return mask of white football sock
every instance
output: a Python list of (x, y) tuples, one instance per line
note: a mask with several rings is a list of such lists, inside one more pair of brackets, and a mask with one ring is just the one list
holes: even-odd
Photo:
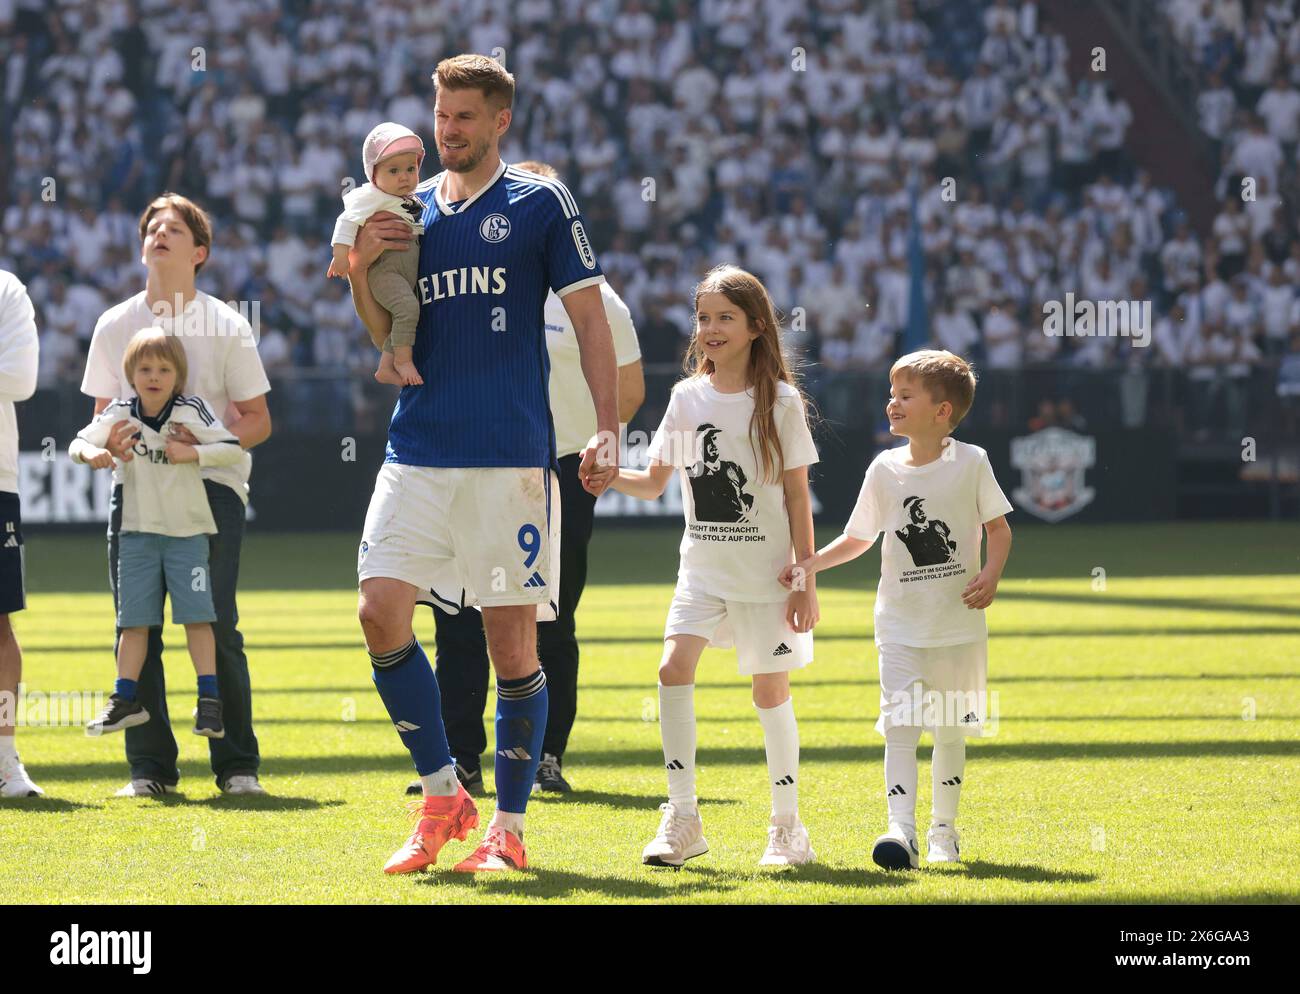
[(459, 783), (456, 776), (454, 764), (449, 764), (431, 774), (419, 776), (425, 796), (453, 796), (458, 793)]
[(966, 738), (960, 728), (935, 728), (932, 760), (932, 823), (954, 826), (957, 815), (962, 783), (965, 778)]
[(17, 753), (16, 748), (16, 736), (12, 735), (0, 735), (0, 758), (11, 758), (16, 757)]
[(794, 815), (798, 809), (798, 794), (797, 781), (799, 761), (799, 739), (797, 726), (791, 698), (774, 708), (755, 707), (764, 732), (766, 754), (772, 798), (772, 815), (776, 817)]
[(490, 823), (490, 828), (500, 827), (513, 834), (522, 841), (524, 828), (524, 814), (507, 812), (497, 809)]
[(885, 778), (889, 823), (905, 825), (915, 831), (915, 817), (918, 770), (916, 751), (921, 732), (920, 726), (894, 726), (887, 729), (884, 756)]
[(696, 727), (694, 707), (694, 685), (666, 686), (658, 686), (660, 713), (660, 725), (668, 782), (668, 797), (670, 802), (684, 810), (694, 810), (696, 802), (695, 783)]

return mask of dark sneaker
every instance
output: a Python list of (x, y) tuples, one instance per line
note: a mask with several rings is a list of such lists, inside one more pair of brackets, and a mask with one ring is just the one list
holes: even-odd
[(114, 693), (102, 711), (85, 726), (87, 736), (97, 736), (105, 733), (118, 731), (143, 724), (151, 720), (148, 711), (137, 701), (129, 701)]
[[(481, 769), (477, 767), (469, 768), (457, 763), (455, 769), (458, 780), (468, 794), (474, 797), (481, 797), (485, 795), (485, 789)], [(406, 795), (420, 796), (423, 794), (423, 787), (420, 780), (416, 779), (410, 783), (406, 789)]]
[(550, 793), (569, 793), (572, 788), (562, 775), (560, 759), (555, 755), (548, 753), (544, 753), (536, 774), (532, 792), (544, 791)]
[(219, 739), (224, 737), (225, 733), (222, 715), (222, 703), (218, 698), (199, 697), (194, 711), (195, 723), (193, 730), (194, 734), (209, 738)]

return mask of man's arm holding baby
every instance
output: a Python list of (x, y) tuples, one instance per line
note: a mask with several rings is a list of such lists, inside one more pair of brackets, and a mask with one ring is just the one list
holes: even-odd
[(380, 348), (387, 339), (391, 330), (391, 314), (375, 300), (368, 284), (368, 269), (386, 249), (411, 249), (414, 236), (410, 225), (395, 214), (386, 211), (374, 214), (358, 233), (356, 241), (349, 254), (349, 278), (354, 306), (376, 348)]

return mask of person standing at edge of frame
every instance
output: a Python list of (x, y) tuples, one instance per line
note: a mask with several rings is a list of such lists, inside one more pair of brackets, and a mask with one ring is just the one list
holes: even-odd
[[(578, 476), (580, 452), (597, 430), (595, 407), (582, 373), (578, 343), (564, 306), (552, 291), (545, 301), (546, 341), (551, 364), (549, 396), (556, 437), (560, 487), (561, 569), (557, 619), (538, 624), (539, 653), (549, 692), (547, 725), (533, 791), (565, 793), (572, 789), (562, 774), (563, 759), (577, 712), (579, 649), (575, 631), (575, 616), (585, 585), (596, 498), (583, 488)], [(459, 779), (469, 793), (478, 797), (484, 793), (480, 756), (488, 748), (483, 723), (488, 691), (490, 666), (481, 615), (473, 610), (451, 615), (429, 599), (435, 617), (436, 675), (442, 697), (442, 712)], [(625, 427), (644, 400), (645, 386), (637, 334), (628, 307), (607, 282), (600, 285), (606, 315), (613, 334), (618, 372), (618, 417)], [(557, 171), (547, 163), (524, 161), (513, 167), (556, 181)], [(407, 786), (406, 794), (419, 795), (423, 789), (418, 779)]]
[[(122, 363), (128, 341), (138, 330), (153, 325), (184, 338), (191, 391), (205, 399), (246, 451), (243, 458), (232, 466), (207, 466), (200, 471), (218, 533), (209, 537), (209, 582), (217, 619), (214, 625), (217, 676), (222, 698), (225, 738), (209, 739), (211, 763), (218, 787), (227, 794), (266, 794), (258, 778), (260, 754), (252, 722), (251, 687), (242, 634), (238, 630), (236, 593), (251, 468), (250, 450), (272, 434), (266, 395), (270, 389), (249, 321), (232, 307), (196, 289), (195, 278), (212, 251), (212, 225), (205, 211), (186, 197), (166, 192), (153, 200), (140, 217), (141, 262), (147, 269), (146, 290), (104, 311), (94, 329), (81, 391), (94, 398), (96, 416), (114, 399), (134, 396), (133, 386), (125, 380)], [(150, 627), (146, 660), (138, 682), (137, 699), (157, 720), (125, 730), (125, 744), (131, 779), (116, 796), (139, 797), (173, 793), (179, 780), (178, 752), (166, 706), (161, 627)], [(116, 422), (104, 447), (118, 460), (131, 460), (133, 426), (126, 420)], [(111, 508), (109, 550), (116, 609), (118, 556), (117, 529), (122, 513), (122, 493), (115, 486)], [(183, 427), (171, 437), (190, 446), (199, 441)]]
[(22, 282), (15, 275), (0, 269), (0, 695), (13, 695), (9, 703), (0, 700), (0, 716), (8, 715), (8, 724), (0, 719), (0, 797), (37, 797), (45, 793), (29, 778), (16, 750), (17, 701), (22, 672), (22, 653), (12, 628), (11, 615), (25, 608), (25, 560), (21, 527), (18, 460), (19, 442), (14, 403), (28, 400), (36, 390), (39, 350), (33, 305)]

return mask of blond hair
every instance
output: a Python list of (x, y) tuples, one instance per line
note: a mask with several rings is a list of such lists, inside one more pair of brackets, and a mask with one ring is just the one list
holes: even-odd
[(917, 381), (936, 403), (949, 402), (952, 410), (949, 420), (950, 430), (954, 430), (972, 407), (976, 384), (976, 377), (970, 363), (949, 351), (928, 349), (913, 352), (898, 359), (892, 366), (889, 374), (891, 383), (900, 374)]
[(155, 214), (167, 209), (174, 209), (190, 232), (196, 247), (201, 246), (207, 249), (206, 257), (196, 265), (194, 270), (196, 274), (211, 255), (212, 235), (212, 226), (208, 214), (193, 201), (181, 195), (169, 192), (165, 192), (152, 200), (141, 216), (139, 222), (139, 235), (142, 245), (146, 236), (149, 223)]
[(462, 54), (439, 61), (433, 75), (436, 89), (460, 90), (467, 89), (479, 89), (488, 103), (496, 102), (499, 109), (512, 107), (515, 90), (515, 78), (497, 61), (486, 56), (473, 54)]
[(558, 179), (559, 175), (557, 170), (549, 164), (535, 160), (527, 160), (515, 164), (515, 168), (542, 176), (547, 178)]
[(188, 373), (188, 366), (186, 352), (180, 340), (156, 327), (149, 327), (136, 332), (127, 344), (123, 359), (123, 370), (128, 382), (133, 385), (136, 368), (143, 358), (155, 358), (169, 362), (176, 371), (176, 381), (172, 396), (178, 396), (184, 392)]
[[(784, 456), (776, 423), (776, 407), (779, 383), (784, 382), (793, 387), (807, 406), (795, 375), (782, 350), (779, 318), (768, 291), (756, 276), (734, 265), (724, 264), (713, 268), (695, 288), (694, 304), (697, 315), (701, 296), (710, 293), (721, 293), (747, 317), (747, 330), (759, 332), (752, 344), (747, 373), (748, 385), (753, 388), (755, 408), (750, 427), (750, 442), (765, 481), (780, 482), (784, 471)], [(692, 378), (713, 374), (714, 364), (701, 345), (698, 318), (684, 361), (684, 370)]]

